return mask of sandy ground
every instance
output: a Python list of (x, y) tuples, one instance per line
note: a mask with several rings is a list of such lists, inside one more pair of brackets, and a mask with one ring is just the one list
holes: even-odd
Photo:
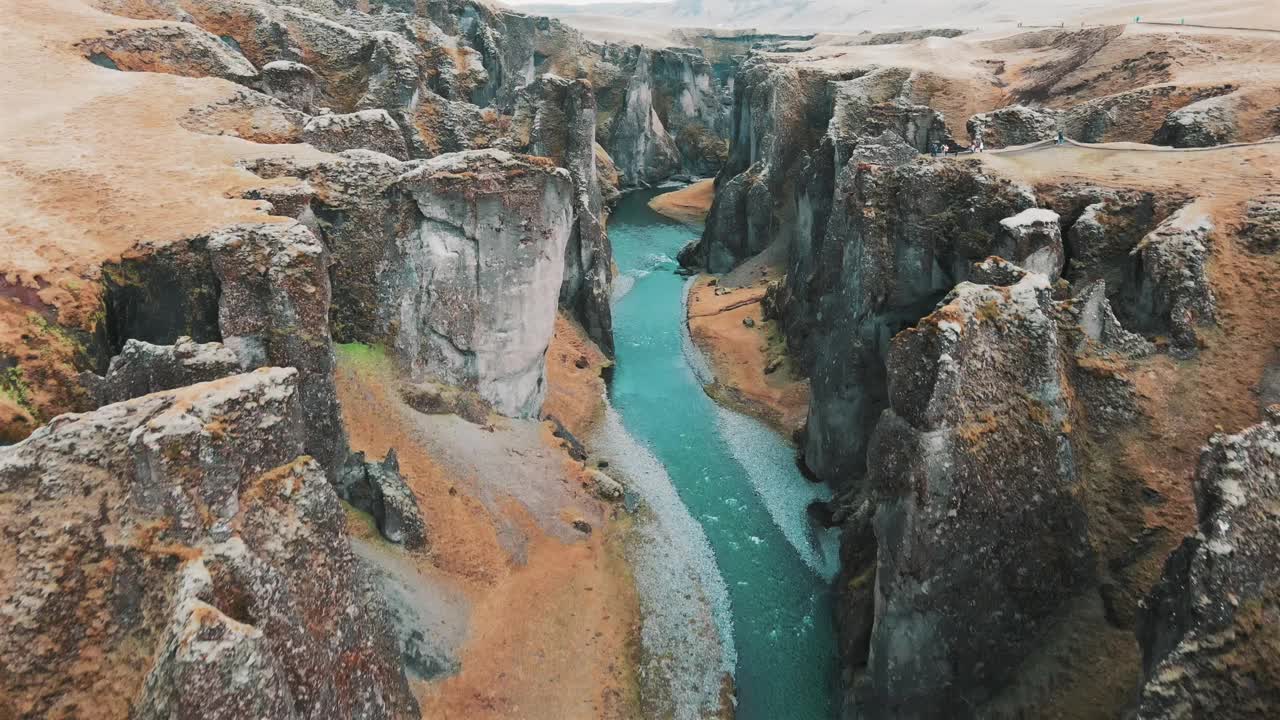
[[(577, 463), (570, 462), (543, 422), (495, 419), (492, 431), (451, 416), (423, 416), (399, 401), (392, 363), (376, 350), (342, 350), (337, 383), (353, 447), (379, 458), (392, 446), (399, 455), (402, 471), (417, 497), (429, 530), (429, 550), (422, 555), (400, 555), (414, 569), (415, 581), (432, 585), (430, 597), (463, 598), (466, 608), (443, 616), (440, 622), (466, 622), (465, 628), (443, 627), (436, 632), (464, 637), (456, 652), (461, 672), (441, 679), (413, 683), (425, 718), (633, 718), (637, 700), (633, 673), (638, 606), (634, 588), (609, 519), (614, 510), (587, 495), (576, 476)], [(577, 519), (590, 523), (592, 531), (585, 535), (570, 524)], [(352, 532), (368, 534), (357, 521)]]
[(760, 301), (764, 294), (768, 278), (757, 277), (750, 285), (724, 289), (712, 278), (702, 277), (691, 287), (688, 305), (687, 321), (691, 337), (708, 360), (717, 381), (709, 390), (717, 400), (768, 423), (787, 438), (792, 438), (805, 422), (809, 400), (808, 380), (793, 375), (774, 322), (763, 319)]
[(578, 438), (586, 437), (599, 420), (603, 407), (601, 400), (606, 389), (600, 372), (612, 363), (586, 335), (584, 330), (574, 321), (561, 314), (557, 316), (553, 339), (547, 353), (547, 395), (542, 408), (544, 417), (554, 417)]
[(649, 201), (648, 205), (654, 211), (678, 221), (693, 225), (701, 225), (708, 215), (714, 196), (714, 178), (707, 178), (691, 184), (684, 188), (656, 196)]

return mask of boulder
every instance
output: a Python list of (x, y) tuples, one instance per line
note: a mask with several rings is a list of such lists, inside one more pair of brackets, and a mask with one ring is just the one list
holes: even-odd
[(412, 718), (418, 716), (381, 603), (348, 544), (343, 511), (321, 468), (303, 452), (309, 418), (301, 403), (297, 369), (270, 368), (108, 405), (87, 414), (59, 416), (17, 445), (0, 448), (0, 528), (15, 564), (0, 588), (0, 714), (47, 718), (90, 707), (103, 716), (153, 718), (200, 716), (242, 720), (270, 717)]
[(1136, 714), (1141, 719), (1207, 717), (1229, 720), (1269, 716), (1280, 701), (1280, 511), (1280, 407), (1272, 406), (1262, 422), (1234, 435), (1216, 434), (1202, 451), (1194, 482), (1198, 519), (1195, 535), (1187, 537), (1166, 563), (1163, 576), (1145, 602), (1138, 629), (1145, 677)]
[(1169, 113), (1153, 139), (1156, 144), (1182, 148), (1193, 147), (1207, 147), (1234, 142), (1237, 134), (1236, 108), (1238, 97), (1232, 94), (1207, 98), (1191, 103)]
[(1261, 254), (1271, 254), (1280, 249), (1280, 193), (1269, 193), (1250, 200), (1245, 206), (1245, 221), (1237, 235), (1249, 251)]
[(331, 114), (312, 117), (304, 126), (302, 140), (322, 150), (333, 152), (355, 149), (364, 149), (379, 152), (401, 160), (408, 159), (408, 152), (401, 129), (386, 110), (376, 109), (344, 114)]
[(601, 499), (613, 502), (622, 500), (626, 491), (619, 482), (600, 470), (596, 469), (587, 469), (587, 485), (591, 492)]
[(340, 480), (339, 491), (342, 498), (358, 509), (372, 515), (381, 534), (388, 540), (414, 550), (424, 549), (427, 544), (426, 526), (418, 507), (416, 497), (400, 473), (398, 459), (393, 448), (389, 449), (382, 462), (368, 462), (361, 451), (349, 456)]

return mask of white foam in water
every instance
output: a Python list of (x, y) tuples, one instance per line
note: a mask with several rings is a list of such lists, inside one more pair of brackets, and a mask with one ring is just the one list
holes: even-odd
[[(813, 501), (829, 501), (833, 494), (825, 484), (809, 482), (795, 467), (794, 450), (773, 430), (762, 422), (714, 403), (718, 430), (734, 458), (745, 470), (754, 491), (761, 499), (771, 519), (808, 567), (825, 580), (832, 580), (839, 568), (839, 534), (837, 530), (816, 528), (809, 519), (807, 508)], [(687, 324), (681, 322), (683, 346), (688, 363), (702, 384), (714, 382), (714, 376), (706, 359), (689, 336)], [(685, 285), (682, 302), (686, 315), (691, 278)]]
[[(735, 671), (737, 659), (732, 633), (728, 592), (706, 535), (680, 498), (661, 461), (627, 432), (618, 414), (606, 398), (605, 417), (590, 443), (598, 452), (610, 458), (611, 466), (643, 500), (649, 513), (638, 515), (635, 530), (639, 540), (628, 543), (626, 552), (634, 574), (641, 607), (641, 640), (646, 656), (640, 671), (643, 685), (652, 687), (654, 683), (669, 697), (670, 707), (662, 708), (662, 715), (682, 720), (696, 720), (718, 711), (722, 677)], [(662, 705), (667, 698), (647, 698)]]

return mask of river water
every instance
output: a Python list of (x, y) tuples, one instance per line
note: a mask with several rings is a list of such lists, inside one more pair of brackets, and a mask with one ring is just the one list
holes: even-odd
[[(722, 594), (720, 626), (734, 671), (740, 720), (824, 720), (833, 717), (836, 676), (834, 632), (832, 627), (830, 581), (838, 565), (836, 532), (815, 530), (804, 512), (810, 501), (829, 497), (824, 487), (806, 481), (795, 467), (792, 450), (780, 436), (756, 420), (718, 406), (701, 389), (708, 379), (701, 356), (689, 341), (684, 326), (686, 279), (674, 273), (677, 250), (697, 236), (697, 229), (661, 217), (646, 206), (652, 192), (635, 192), (622, 197), (608, 224), (619, 274), (615, 287), (614, 320), (617, 367), (610, 384), (610, 422), (621, 427), (664, 471), (657, 482), (671, 484), (682, 507), (677, 514), (695, 519), (703, 537), (688, 539), (694, 546), (710, 548), (706, 562)], [(667, 488), (651, 486), (639, 494), (661, 495)], [(679, 638), (667, 638), (667, 646), (679, 647)], [(698, 532), (691, 524), (686, 535)]]

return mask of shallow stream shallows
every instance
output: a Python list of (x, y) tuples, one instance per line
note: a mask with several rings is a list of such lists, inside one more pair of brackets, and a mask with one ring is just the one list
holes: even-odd
[(610, 400), (625, 431), (663, 465), (665, 477), (702, 530), (728, 595), (721, 625), (736, 653), (735, 679), (739, 720), (819, 720), (833, 717), (836, 674), (834, 634), (831, 617), (830, 580), (838, 564), (835, 532), (813, 529), (804, 510), (812, 500), (828, 497), (826, 489), (805, 480), (794, 466), (792, 449), (776, 433), (757, 421), (717, 405), (701, 389), (707, 378), (700, 355), (689, 341), (684, 326), (685, 279), (674, 273), (679, 248), (696, 237), (697, 230), (659, 216), (647, 207), (650, 191), (623, 196), (608, 225), (619, 274), (615, 291), (614, 318), (618, 366), (610, 384)]

